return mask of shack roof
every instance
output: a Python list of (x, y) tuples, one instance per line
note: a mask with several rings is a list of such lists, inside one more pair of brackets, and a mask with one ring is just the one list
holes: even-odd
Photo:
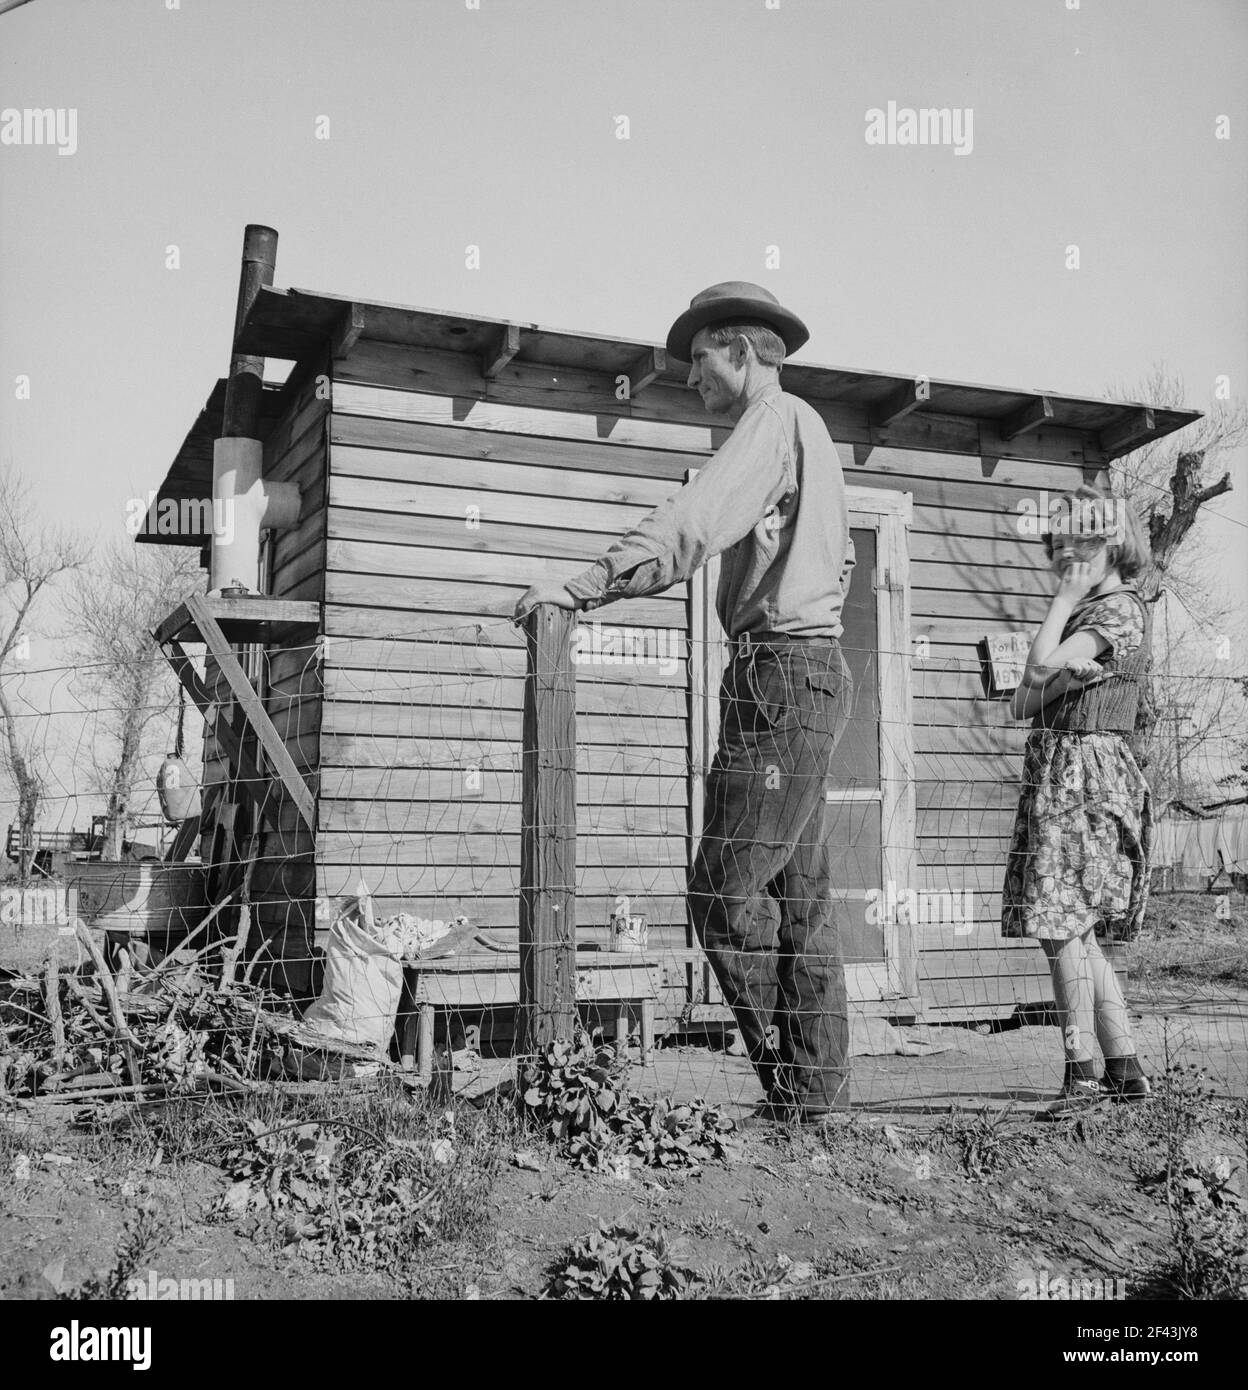
[[(1047, 436), (1063, 440), (1080, 439), (1084, 463), (1095, 468), (1199, 419), (1201, 412), (1033, 390), (1011, 389), (791, 361), (782, 369), (785, 388), (828, 410), (845, 423), (845, 436), (866, 446), (919, 447), (912, 430), (925, 422), (956, 427), (926, 447), (998, 458), (1044, 458), (1036, 442)], [(463, 355), (484, 365), (478, 398), (490, 400), (491, 374), (484, 367), (505, 364), (600, 373), (611, 379), (644, 371), (649, 383), (684, 391), (689, 366), (670, 359), (657, 343), (290, 289), (262, 287), (240, 327), (235, 352), (295, 362), (287, 387), (266, 385), (262, 398), (260, 435), (266, 438), (284, 411), (301, 370), (331, 346), (336, 359), (347, 355), (359, 339)], [(154, 501), (207, 498), (211, 493), (213, 443), (221, 432), (225, 382), (219, 380), (186, 437)], [(140, 542), (201, 544), (195, 536), (139, 533)], [(648, 414), (643, 394), (630, 404), (610, 399), (613, 412)]]

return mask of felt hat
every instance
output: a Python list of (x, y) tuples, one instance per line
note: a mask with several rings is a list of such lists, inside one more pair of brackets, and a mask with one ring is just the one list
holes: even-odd
[(809, 339), (809, 331), (797, 316), (780, 305), (775, 296), (763, 287), (749, 282), (729, 281), (713, 285), (694, 296), (688, 309), (678, 317), (669, 332), (666, 343), (667, 352), (680, 361), (691, 361), (691, 344), (698, 331), (711, 324), (731, 321), (760, 320), (772, 327), (784, 342), (787, 356), (799, 349)]

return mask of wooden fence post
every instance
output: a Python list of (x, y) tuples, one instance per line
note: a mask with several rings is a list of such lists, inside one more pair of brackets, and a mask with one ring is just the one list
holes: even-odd
[(575, 916), (576, 785), (575, 676), (569, 644), (576, 614), (555, 605), (540, 604), (525, 621), (527, 660), (522, 733), (522, 828), (519, 936), (520, 946), (520, 1056), (532, 1056), (557, 1039), (571, 1039), (576, 1015)]

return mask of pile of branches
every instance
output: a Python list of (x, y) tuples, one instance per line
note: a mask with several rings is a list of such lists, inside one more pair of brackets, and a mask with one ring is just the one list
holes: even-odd
[(190, 957), (176, 952), (145, 973), (114, 976), (90, 930), (79, 922), (75, 932), (86, 954), (80, 965), (63, 966), (52, 955), (33, 976), (5, 972), (0, 981), (0, 1097), (59, 1103), (79, 1103), (153, 1099), (207, 1089), (245, 1091), (268, 1079), (310, 1076), (309, 1058), (321, 1059), (322, 1075), (341, 1075), (353, 1062), (376, 1064), (376, 1054), (316, 1035), (256, 986), (234, 980), (232, 970), (222, 967), (220, 942)]

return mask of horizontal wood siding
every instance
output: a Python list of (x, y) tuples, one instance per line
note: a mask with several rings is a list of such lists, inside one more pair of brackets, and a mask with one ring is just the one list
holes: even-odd
[[(444, 919), (460, 911), (504, 937), (518, 928), (521, 724), (526, 663), (522, 633), (508, 621), (518, 595), (540, 576), (567, 578), (588, 566), (623, 531), (657, 505), (712, 444), (710, 429), (652, 422), (603, 437), (583, 426), (571, 440), (550, 434), (551, 414), (517, 406), (506, 430), (487, 432), (458, 420), (451, 400), (390, 391), (356, 398), (336, 384), (331, 440), (326, 589), (325, 714), (321, 734), (322, 777), (316, 850), (320, 891), (331, 898), (353, 889), (361, 874), (385, 911), (401, 909)], [(686, 943), (684, 892), (687, 857), (687, 593), (681, 584), (660, 597), (611, 605), (598, 621), (674, 633), (671, 662), (628, 666), (578, 665), (578, 795), (577, 922), (582, 941), (603, 940), (614, 896), (624, 891), (651, 919), (653, 941), (683, 948)]]
[[(519, 744), (524, 671), (523, 637), (507, 621), (518, 594), (538, 578), (564, 579), (578, 572), (673, 491), (728, 436), (729, 422), (708, 420), (691, 393), (657, 383), (630, 402), (616, 400), (614, 380), (595, 372), (547, 371), (514, 360), (489, 380), (465, 357), (364, 340), (335, 369), (324, 551), (325, 704), (292, 698), (281, 718), (291, 748), (318, 750), (322, 766), (316, 851), (318, 891), (335, 896), (364, 876), (385, 909), (445, 917), (458, 910), (498, 931), (515, 929), (519, 883)], [(921, 432), (931, 448), (871, 448), (848, 442), (836, 409), (814, 401), (837, 439), (849, 485), (911, 492), (914, 503), (910, 547), (918, 889), (974, 893), (973, 922), (918, 930), (923, 995), (932, 1017), (986, 1016), (1048, 994), (1040, 952), (999, 938), (1000, 892), (1025, 737), (1002, 702), (984, 699), (976, 642), (985, 635), (1040, 623), (1051, 587), (1039, 539), (1020, 536), (1020, 507), (1093, 478), (1076, 435), (1038, 432), (1036, 460), (1009, 460), (940, 450), (965, 447), (965, 424), (930, 419)], [(614, 892), (629, 892), (661, 942), (685, 945), (684, 868), (688, 861), (686, 592), (683, 584), (660, 596), (611, 605), (594, 616), (604, 624), (674, 629), (682, 635), (677, 670), (581, 668), (578, 673), (578, 921), (587, 939), (602, 935)]]

